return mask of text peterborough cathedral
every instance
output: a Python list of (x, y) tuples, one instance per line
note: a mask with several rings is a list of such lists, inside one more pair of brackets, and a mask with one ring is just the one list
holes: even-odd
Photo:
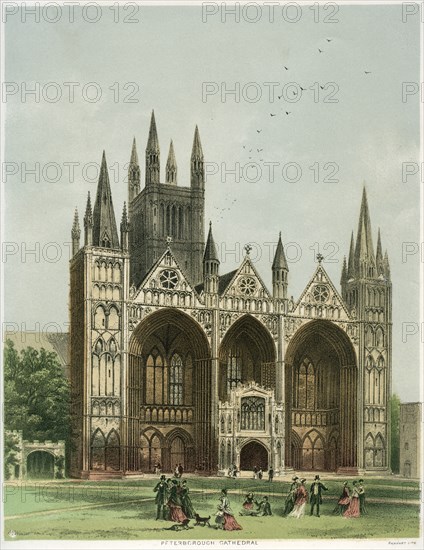
[(343, 264), (340, 293), (323, 268), (321, 256), (305, 289), (297, 300), (288, 297), (289, 271), (280, 235), (272, 267), (272, 291), (268, 290), (247, 253), (238, 269), (222, 274), (210, 225), (205, 244), (205, 183), (204, 158), (199, 132), (196, 126), (191, 157), (191, 178), (188, 186), (178, 185), (177, 163), (171, 141), (163, 182), (160, 173), (160, 147), (153, 113), (145, 152), (144, 189), (134, 140), (128, 174), (128, 209), (124, 207), (118, 234), (105, 154), (102, 160), (94, 208), (89, 195), (84, 218), (84, 240), (82, 244), (77, 212), (72, 229), (73, 255), (70, 264), (70, 331), (73, 447), (71, 453), (71, 475), (84, 478), (119, 477), (151, 472), (158, 463), (164, 471), (172, 471), (178, 463), (187, 471), (220, 472), (234, 464), (241, 470), (273, 468), (277, 476), (290, 469), (355, 473), (363, 471), (387, 473), (389, 469), (390, 431), (389, 399), (391, 390), (391, 281), (387, 252), (383, 255), (380, 233), (374, 250), (366, 193), (364, 189), (356, 238), (352, 237), (347, 263)]

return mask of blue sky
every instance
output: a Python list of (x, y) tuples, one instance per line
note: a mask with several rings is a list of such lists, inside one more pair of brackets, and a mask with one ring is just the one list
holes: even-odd
[[(278, 15), (272, 24), (265, 12), (258, 23), (213, 16), (203, 23), (201, 7), (140, 7), (138, 23), (113, 23), (113, 13), (105, 7), (98, 23), (87, 23), (77, 9), (74, 24), (65, 16), (57, 23), (22, 21), (19, 13), (9, 17), (5, 29), (5, 82), (16, 83), (19, 91), (6, 99), (5, 160), (18, 170), (3, 182), (6, 204), (4, 212), (4, 241), (10, 242), (12, 253), (5, 259), (5, 321), (33, 328), (35, 323), (56, 323), (63, 327), (67, 320), (69, 241), (74, 208), (78, 206), (81, 220), (88, 190), (95, 194), (94, 172), (86, 163), (98, 163), (105, 148), (109, 166), (115, 166), (111, 179), (114, 204), (118, 223), (126, 196), (125, 165), (129, 161), (132, 139), (136, 136), (142, 169), (151, 108), (155, 111), (161, 149), (162, 175), (171, 137), (174, 141), (180, 185), (188, 184), (190, 155), (194, 129), (198, 123), (206, 161), (219, 170), (207, 180), (205, 216), (213, 222), (214, 234), (221, 253), (221, 274), (234, 268), (242, 258), (228, 251), (241, 250), (246, 243), (256, 243), (257, 267), (266, 284), (271, 285), (270, 243), (275, 244), (280, 230), (291, 255), (301, 249), (301, 257), (290, 263), (289, 293), (297, 299), (315, 269), (314, 250), (332, 254), (333, 262), (325, 261), (323, 265), (339, 289), (341, 262), (348, 249), (352, 229), (356, 235), (362, 188), (366, 184), (375, 246), (379, 226), (384, 250), (388, 250), (393, 280), (393, 387), (405, 401), (419, 400), (419, 335), (402, 342), (403, 323), (419, 323), (419, 254), (401, 258), (406, 243), (419, 243), (419, 175), (402, 182), (402, 162), (419, 162), (419, 98), (417, 93), (402, 103), (402, 82), (419, 82), (419, 20), (411, 17), (403, 24), (400, 6), (341, 6), (335, 23), (314, 22), (314, 13), (304, 5), (299, 21), (291, 24)], [(295, 82), (305, 89), (297, 103), (269, 97), (269, 82), (275, 82), (278, 96), (286, 83)], [(262, 178), (251, 182), (253, 171), (236, 183), (230, 173), (224, 177), (222, 163), (228, 171), (251, 162), (262, 167)], [(21, 91), (36, 84), (40, 85), (40, 102), (29, 96), (22, 102)], [(99, 102), (86, 101), (90, 81), (103, 91)], [(22, 174), (22, 167), (32, 168), (40, 162), (40, 181)], [(64, 97), (53, 104), (42, 96), (54, 92), (58, 85)], [(265, 163), (276, 163), (275, 181), (269, 181)], [(291, 181), (290, 163), (302, 170), (299, 181)], [(245, 100), (245, 95), (258, 89), (263, 96), (256, 102)], [(338, 168), (335, 182), (322, 181), (335, 164)], [(74, 102), (69, 101), (67, 82), (76, 82)], [(222, 91), (234, 88), (239, 83), (240, 101)], [(51, 162), (62, 169), (62, 177), (55, 183)], [(219, 91), (202, 98), (204, 83)], [(39, 243), (40, 258), (24, 253)], [(322, 101), (334, 89), (337, 104)], [(69, 163), (77, 163), (73, 182), (69, 177)], [(131, 103), (122, 100), (139, 87)], [(319, 170), (319, 182), (314, 182), (312, 166)]]

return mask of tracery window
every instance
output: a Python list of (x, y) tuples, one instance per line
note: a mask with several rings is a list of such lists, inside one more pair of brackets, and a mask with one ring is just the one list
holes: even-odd
[(183, 363), (181, 358), (178, 354), (174, 354), (171, 359), (170, 370), (170, 403), (174, 405), (183, 405)]
[(242, 381), (242, 356), (241, 351), (239, 347), (235, 347), (230, 350), (228, 355), (227, 364), (227, 390), (228, 392), (237, 387)]
[(297, 383), (295, 395), (296, 403), (296, 407), (299, 408), (314, 409), (315, 405), (315, 370), (313, 364), (306, 356), (297, 370)]
[(241, 429), (248, 430), (265, 430), (265, 399), (258, 397), (250, 396), (241, 399)]

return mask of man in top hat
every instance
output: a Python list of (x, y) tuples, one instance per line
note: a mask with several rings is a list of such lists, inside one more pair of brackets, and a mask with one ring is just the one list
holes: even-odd
[(285, 508), (283, 514), (283, 516), (287, 516), (293, 509), (296, 497), (296, 495), (297, 489), (300, 483), (299, 482), (299, 477), (297, 476), (293, 476), (292, 478), (292, 482), (290, 486), (289, 492), (286, 498), (285, 504)]
[(155, 487), (153, 491), (157, 493), (155, 498), (156, 508), (157, 506), (156, 520), (161, 519), (166, 519), (166, 509), (165, 507), (167, 503), (168, 497), (168, 485), (166, 481), (166, 476), (161, 474), (160, 480)]
[(323, 490), (327, 491), (328, 489), (320, 480), (320, 476), (316, 474), (314, 482), (311, 484), (310, 491), (310, 503), (311, 505), (310, 514), (312, 517), (314, 509), (316, 505), (316, 516), (320, 518), (320, 504), (322, 504), (322, 492)]

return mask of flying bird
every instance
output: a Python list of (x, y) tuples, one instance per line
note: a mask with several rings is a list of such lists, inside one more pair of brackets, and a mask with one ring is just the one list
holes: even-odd
[(263, 147), (262, 149), (257, 149), (257, 152), (259, 152), (263, 151)]
[(319, 53), (323, 53), (323, 49), (322, 51), (319, 47), (318, 49)]
[(281, 99), (282, 95), (278, 96), (277, 95), (278, 99)]
[(276, 114), (274, 114), (270, 113), (271, 118), (272, 117), (276, 116)]
[(324, 87), (320, 85), (320, 87), (323, 91), (324, 89)]
[(367, 74), (371, 74), (371, 71), (364, 71), (366, 75)]
[(288, 115), (292, 112), (287, 112), (288, 111), (284, 112), (287, 114), (285, 115)]
[(263, 130), (257, 130), (257, 133), (259, 133)]
[(333, 40), (331, 39), (327, 39), (329, 38), (325, 39), (328, 41), (326, 42), (330, 42)]
[(290, 70), (285, 66), (284, 66), (285, 70)]

